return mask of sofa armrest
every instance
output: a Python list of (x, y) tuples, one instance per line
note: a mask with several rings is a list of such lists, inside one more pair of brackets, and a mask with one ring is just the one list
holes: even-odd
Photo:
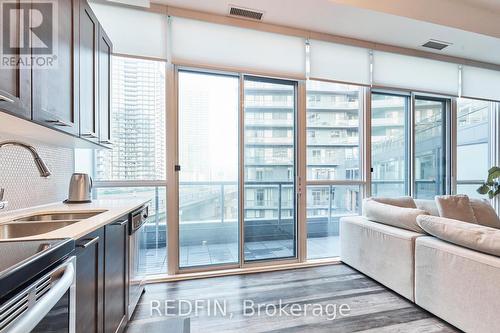
[(362, 217), (345, 217), (340, 219), (340, 236), (341, 260), (345, 263), (365, 274), (412, 301), (414, 300), (414, 257), (415, 239), (422, 236), (422, 234), (382, 224), (366, 220)]

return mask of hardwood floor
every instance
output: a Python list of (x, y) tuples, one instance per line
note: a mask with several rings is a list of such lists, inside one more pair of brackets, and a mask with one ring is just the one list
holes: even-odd
[[(127, 333), (162, 332), (189, 332), (186, 328), (190, 326), (190, 332), (370, 332), (422, 332), (429, 333), (440, 332), (445, 333), (459, 331), (360, 273), (345, 265), (328, 266), (264, 273), (203, 279), (148, 285), (144, 294), (128, 327)], [(191, 306), (192, 310), (191, 315), (183, 316), (179, 319), (173, 314), (186, 314)], [(199, 311), (195, 314), (195, 300), (198, 300)], [(291, 312), (292, 305), (296, 309), (294, 316)], [(339, 309), (343, 305), (343, 317)], [(260, 308), (261, 314), (256, 314)], [(280, 306), (284, 311), (280, 313)], [(252, 300), (254, 307), (250, 306)], [(314, 312), (315, 306), (318, 312)]]

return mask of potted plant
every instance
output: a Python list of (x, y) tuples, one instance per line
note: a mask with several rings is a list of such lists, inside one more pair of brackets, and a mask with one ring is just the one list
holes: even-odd
[(499, 180), (500, 176), (500, 167), (496, 166), (493, 167), (488, 170), (488, 177), (486, 182), (484, 182), (482, 186), (477, 189), (477, 192), (484, 195), (488, 194), (488, 197), (491, 199), (500, 194), (500, 184)]

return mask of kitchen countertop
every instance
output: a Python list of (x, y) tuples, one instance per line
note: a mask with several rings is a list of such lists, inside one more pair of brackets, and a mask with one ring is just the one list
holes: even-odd
[(2, 213), (0, 213), (0, 224), (5, 223), (31, 215), (45, 213), (72, 212), (74, 213), (81, 212), (105, 211), (104, 212), (94, 216), (50, 232), (21, 238), (7, 239), (1, 241), (24, 240), (50, 239), (69, 238), (76, 240), (114, 221), (118, 218), (139, 208), (151, 200), (141, 199), (115, 199), (109, 200), (95, 200), (91, 203), (77, 204), (71, 204), (57, 203), (33, 207)]

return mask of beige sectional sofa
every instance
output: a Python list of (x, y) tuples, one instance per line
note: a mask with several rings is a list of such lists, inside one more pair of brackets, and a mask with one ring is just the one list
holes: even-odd
[[(444, 241), (432, 236), (369, 220), (362, 216), (342, 218), (340, 224), (341, 261), (365, 274), (463, 331), (477, 333), (500, 332), (500, 257), (480, 252)], [(439, 214), (432, 200), (417, 203), (418, 207), (427, 211), (430, 216)]]

